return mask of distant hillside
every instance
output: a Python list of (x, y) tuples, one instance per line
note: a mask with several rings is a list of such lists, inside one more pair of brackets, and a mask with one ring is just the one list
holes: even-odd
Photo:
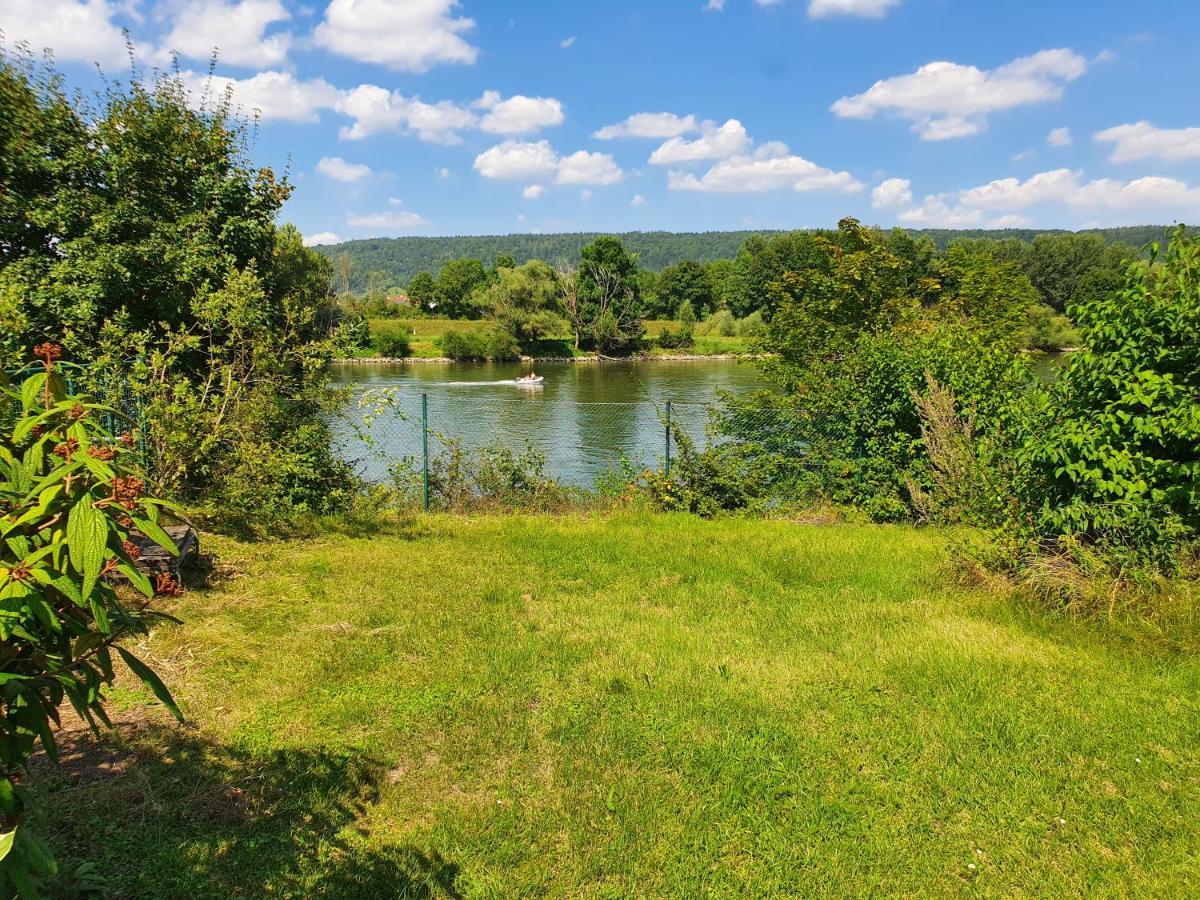
[[(490, 266), (497, 255), (507, 254), (520, 263), (536, 258), (555, 264), (579, 262), (581, 248), (596, 238), (599, 233), (566, 233), (436, 237), (373, 238), (314, 248), (332, 258), (348, 252), (352, 264), (351, 290), (364, 291), (370, 271), (384, 271), (393, 285), (404, 286), (420, 271), (435, 273), (451, 258), (473, 257)], [(686, 259), (705, 261), (734, 257), (744, 240), (751, 235), (778, 233), (770, 231), (741, 231), (685, 233), (657, 232), (626, 232), (618, 235), (632, 251), (638, 253), (643, 266), (656, 271)], [(956, 238), (977, 238), (1033, 240), (1038, 234), (1060, 232), (1053, 229), (958, 230), (926, 229), (910, 231), (915, 235), (929, 235), (941, 249)], [(1164, 225), (1084, 230), (1101, 236), (1110, 243), (1124, 243), (1139, 247), (1163, 238), (1168, 230)]]

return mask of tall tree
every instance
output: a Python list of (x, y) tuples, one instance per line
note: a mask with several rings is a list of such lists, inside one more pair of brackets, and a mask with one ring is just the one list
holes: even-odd
[(656, 302), (653, 312), (657, 314), (674, 315), (684, 303), (688, 303), (694, 311), (703, 317), (710, 313), (715, 303), (713, 284), (708, 272), (702, 264), (693, 260), (687, 260), (665, 268), (659, 277)]
[(453, 259), (444, 265), (439, 273), (436, 284), (436, 301), (438, 314), (450, 318), (477, 318), (481, 312), (470, 301), (475, 291), (487, 283), (487, 273), (480, 260), (471, 258)]
[(629, 252), (621, 240), (611, 236), (602, 236), (583, 248), (581, 254), (583, 262), (579, 272), (579, 309), (576, 323), (576, 346), (582, 338), (590, 339), (598, 351), (603, 352), (623, 346), (639, 339), (643, 331), (640, 289), (637, 277), (638, 267), (637, 257)]

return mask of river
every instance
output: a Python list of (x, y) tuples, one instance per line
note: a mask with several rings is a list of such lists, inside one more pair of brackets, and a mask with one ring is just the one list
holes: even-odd
[[(445, 438), (457, 438), (468, 448), (496, 444), (518, 451), (531, 447), (546, 457), (546, 473), (566, 484), (591, 486), (600, 473), (614, 469), (623, 457), (638, 466), (659, 465), (665, 453), (664, 415), (669, 400), (672, 419), (695, 438), (704, 438), (705, 409), (722, 391), (740, 395), (766, 386), (753, 362), (730, 360), (639, 360), (597, 363), (536, 363), (536, 372), (546, 380), (537, 388), (515, 386), (511, 380), (531, 370), (530, 364), (414, 362), (341, 364), (334, 371), (335, 384), (354, 385), (357, 397), (389, 397), (388, 405), (366, 427), (367, 441), (346, 422), (338, 426), (343, 452), (357, 463), (361, 473), (372, 481), (385, 478), (389, 464), (405, 457), (418, 459), (421, 452), (421, 396), (426, 395), (432, 455), (437, 453)], [(359, 409), (349, 416), (357, 424), (363, 416)]]

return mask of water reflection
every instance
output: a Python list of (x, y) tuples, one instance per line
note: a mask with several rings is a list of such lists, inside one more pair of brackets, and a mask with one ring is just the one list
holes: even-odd
[(597, 475), (618, 465), (622, 457), (639, 466), (657, 464), (663, 455), (665, 437), (662, 417), (667, 401), (672, 401), (672, 416), (696, 439), (704, 437), (704, 405), (713, 402), (720, 391), (743, 393), (765, 386), (754, 365), (733, 361), (640, 361), (613, 363), (538, 363), (535, 370), (546, 378), (539, 390), (515, 385), (511, 380), (529, 371), (529, 365), (428, 363), (356, 364), (342, 366), (335, 372), (335, 382), (354, 385), (356, 393), (391, 388), (394, 407), (371, 424), (366, 445), (345, 422), (339, 426), (339, 439), (348, 457), (356, 460), (364, 477), (382, 479), (390, 462), (405, 457), (418, 458), (421, 451), (421, 394), (427, 397), (431, 450), (436, 452), (439, 437), (455, 438), (472, 449), (493, 442), (521, 451), (527, 444), (547, 456), (547, 472), (565, 483), (590, 486)]

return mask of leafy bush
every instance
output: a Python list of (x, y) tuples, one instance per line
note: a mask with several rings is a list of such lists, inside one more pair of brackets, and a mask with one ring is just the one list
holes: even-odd
[[(434, 436), (442, 446), (430, 458), (429, 481), (430, 508), (460, 512), (484, 509), (551, 509), (560, 507), (573, 498), (573, 494), (545, 473), (546, 456), (529, 445), (519, 452), (499, 444), (489, 444), (474, 450), (466, 448), (460, 439)], [(412, 508), (421, 505), (423, 487), (419, 461), (409, 458), (391, 466), (392, 487), (401, 506)]]
[(1119, 569), (1147, 564), (1169, 569), (1177, 565), (1181, 548), (1196, 539), (1200, 525), (1200, 302), (1200, 242), (1179, 230), (1161, 256), (1156, 246), (1150, 260), (1133, 263), (1122, 291), (1088, 299), (1071, 310), (1086, 334), (1087, 350), (1074, 355), (1060, 379), (1050, 388), (1051, 410), (1022, 451), (1023, 493), (1030, 510), (1034, 532), (1040, 539), (1078, 541), (1101, 548)]
[(688, 324), (682, 323), (677, 329), (665, 328), (657, 338), (659, 346), (665, 349), (685, 349), (694, 346), (694, 336), (692, 327)]
[[(189, 503), (209, 503), (221, 513), (233, 497), (251, 514), (269, 487), (266, 509), (282, 496), (296, 500), (298, 512), (328, 509), (349, 483), (347, 469), (334, 454), (324, 422), (336, 396), (328, 387), (329, 362), (360, 345), (361, 331), (330, 296), (331, 263), (304, 244), (298, 230), (275, 221), (293, 187), (268, 168), (256, 167), (248, 155), (252, 130), (232, 114), (229, 100), (197, 104), (178, 75), (106, 83), (93, 104), (69, 96), (60, 75), (39, 69), (28, 57), (0, 49), (0, 95), (5, 113), (1, 147), (6, 190), (0, 224), (0, 353), (60, 336), (71, 359), (88, 365), (76, 374), (88, 391), (114, 404), (118, 398), (102, 392), (108, 385), (132, 396), (144, 410), (149, 475), (163, 493)], [(234, 480), (261, 470), (268, 457), (278, 468), (280, 486), (261, 477), (234, 484)], [(304, 434), (304, 446), (292, 446), (296, 434)]]
[[(13, 889), (23, 896), (38, 896), (38, 879), (54, 872), (52, 857), (28, 828), (34, 800), (22, 785), (24, 769), (38, 739), (51, 759), (57, 758), (53, 732), (64, 699), (88, 724), (107, 723), (102, 691), (115, 678), (113, 650), (178, 718), (179, 711), (158, 676), (119, 642), (132, 635), (146, 633), (155, 621), (166, 616), (149, 607), (155, 593), (175, 594), (180, 587), (166, 574), (151, 582), (135, 565), (140, 551), (132, 539), (137, 531), (174, 553), (179, 552), (157, 521), (163, 502), (146, 495), (129, 434), (115, 440), (101, 420), (118, 414), (83, 397), (68, 396), (54, 363), (61, 351), (56, 345), (42, 344), (35, 351), (45, 366), (13, 390), (0, 370), (0, 401), (17, 412), (0, 443), (0, 672), (0, 894)], [(125, 578), (144, 599), (127, 603), (119, 597), (109, 577)]]
[(1037, 304), (1027, 314), (1021, 340), (1024, 346), (1031, 349), (1050, 351), (1079, 347), (1082, 343), (1082, 335), (1067, 316), (1056, 312), (1050, 307), (1044, 304)]
[(767, 326), (761, 311), (756, 310), (737, 322), (736, 327), (737, 336), (745, 338), (761, 338), (767, 334)]
[(520, 349), (515, 337), (508, 333), (494, 329), (467, 331), (448, 330), (441, 338), (442, 353), (451, 359), (464, 360), (509, 361), (519, 359)]
[(385, 332), (373, 334), (371, 338), (371, 345), (374, 352), (377, 356), (389, 358), (404, 358), (410, 356), (412, 352), (410, 337), (405, 332), (396, 330), (389, 330)]
[(729, 310), (722, 309), (713, 313), (705, 320), (700, 329), (702, 334), (706, 335), (733, 336), (737, 333), (737, 321)]

